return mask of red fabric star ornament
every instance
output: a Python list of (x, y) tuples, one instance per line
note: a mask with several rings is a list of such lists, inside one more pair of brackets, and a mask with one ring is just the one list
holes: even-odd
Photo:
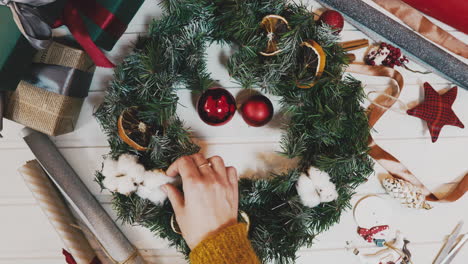
[(444, 94), (442, 95), (435, 91), (430, 84), (426, 82), (424, 85), (424, 91), (425, 97), (424, 102), (413, 108), (407, 111), (407, 114), (423, 119), (427, 124), (432, 138), (432, 142), (436, 142), (443, 126), (448, 125), (456, 126), (461, 128), (465, 127), (455, 114), (452, 107), (457, 95), (457, 87), (454, 87)]

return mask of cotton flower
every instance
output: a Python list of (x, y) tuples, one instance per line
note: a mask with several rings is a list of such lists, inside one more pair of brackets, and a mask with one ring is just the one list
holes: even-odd
[(143, 180), (139, 186), (136, 194), (143, 199), (147, 199), (154, 203), (154, 204), (158, 205), (163, 203), (167, 197), (166, 193), (163, 192), (161, 188), (164, 184), (171, 183), (175, 182), (175, 178), (166, 176), (165, 172), (158, 170), (153, 171), (146, 171), (143, 176)]
[(321, 171), (314, 167), (310, 167), (308, 172), (310, 179), (315, 183), (316, 189), (321, 199), (321, 202), (330, 202), (337, 199), (338, 197), (338, 193), (337, 193), (335, 184), (330, 181), (330, 177), (328, 173)]
[(312, 208), (317, 206), (320, 204), (321, 200), (319, 195), (315, 188), (315, 184), (313, 182), (307, 175), (303, 174), (301, 174), (296, 184), (297, 191), (300, 197), (303, 204), (304, 205)]
[(129, 195), (137, 190), (139, 184), (143, 181), (143, 177), (145, 170), (143, 166), (140, 163), (139, 165), (137, 156), (126, 154), (124, 154), (119, 157), (118, 162), (110, 158), (106, 159), (104, 162), (102, 173), (104, 177), (103, 184), (106, 188), (113, 192), (122, 193), (120, 194)]
[(304, 205), (312, 208), (317, 206), (321, 203), (330, 202), (338, 198), (338, 194), (336, 190), (336, 186), (330, 181), (330, 176), (325, 172), (321, 171), (314, 167), (310, 167), (308, 173), (310, 175), (301, 174), (296, 184), (296, 188), (299, 195), (303, 204)]

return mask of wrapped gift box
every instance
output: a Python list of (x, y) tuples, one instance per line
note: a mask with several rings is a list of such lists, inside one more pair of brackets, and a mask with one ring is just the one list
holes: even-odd
[[(127, 27), (123, 28), (123, 31), (116, 28), (111, 25), (106, 29), (104, 29), (99, 26), (92, 20), (82, 12), (80, 13), (85, 23), (89, 33), (96, 45), (105, 50), (111, 50), (114, 46), (125, 30)], [(96, 0), (97, 3), (112, 13), (116, 18), (120, 24), (127, 26), (133, 18), (145, 0)]]
[[(36, 51), (23, 36), (13, 19), (12, 12), (9, 7), (4, 6), (0, 6), (0, 91), (12, 91), (17, 87), (23, 75), (27, 70), (31, 63), (34, 55)], [(59, 0), (50, 4), (39, 7), (37, 9), (46, 23), (52, 24), (57, 18), (61, 16), (62, 12), (67, 0)]]
[(0, 91), (11, 91), (15, 89), (20, 81), (23, 73), (26, 72), (30, 65), (35, 52), (34, 48), (29, 43), (22, 35), (14, 21), (11, 12), (9, 8), (4, 6), (0, 6)]
[[(29, 81), (21, 80), (15, 92), (10, 92), (7, 98), (7, 105), (5, 113), (6, 118), (51, 136), (55, 136), (67, 133), (73, 131), (77, 122), (82, 105), (90, 85), (94, 68), (93, 63), (85, 52), (81, 50), (73, 48), (55, 42), (47, 49), (39, 52), (35, 55), (33, 60), (34, 64), (46, 68), (49, 66), (62, 66), (70, 71), (77, 70), (77, 71), (62, 78), (62, 76), (54, 76), (58, 81), (66, 79), (63, 84), (64, 87), (58, 87), (56, 92), (44, 87), (50, 84), (46, 81), (32, 82), (37, 84), (35, 85)], [(49, 81), (55, 78), (44, 78)]]

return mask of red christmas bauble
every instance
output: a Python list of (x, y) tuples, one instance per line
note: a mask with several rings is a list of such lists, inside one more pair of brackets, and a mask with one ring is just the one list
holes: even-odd
[(205, 91), (201, 96), (198, 101), (197, 106), (197, 110), (200, 117), (206, 124), (214, 126), (219, 126), (225, 124), (231, 120), (236, 110), (236, 103), (234, 98), (228, 90), (221, 88), (212, 88)]
[(332, 28), (336, 30), (335, 33), (337, 34), (341, 32), (344, 26), (344, 19), (342, 15), (338, 12), (333, 10), (328, 10), (321, 14), (321, 15), (319, 19), (320, 22), (325, 23), (332, 27)]
[(270, 100), (266, 97), (262, 95), (255, 95), (246, 100), (241, 107), (240, 111), (245, 122), (251, 126), (258, 127), (262, 126), (268, 123), (272, 119), (274, 111), (273, 106)]

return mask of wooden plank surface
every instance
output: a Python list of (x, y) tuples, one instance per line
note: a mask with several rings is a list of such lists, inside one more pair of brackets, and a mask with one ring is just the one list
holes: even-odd
[[(18, 135), (23, 126), (5, 120), (4, 138), (0, 142), (0, 160), (1, 164), (0, 179), (0, 264), (64, 263), (61, 253), (63, 244), (36, 203), (17, 171), (18, 167), (34, 157)], [(374, 136), (379, 144), (397, 157), (432, 190), (441, 192), (453, 186), (468, 170), (468, 130), (445, 126), (437, 143), (431, 143), (426, 125), (420, 120), (406, 114), (396, 105), (392, 111), (388, 111), (375, 127)], [(194, 109), (192, 94), (182, 88), (178, 93), (181, 104), (177, 112), (195, 132), (194, 136), (207, 155), (221, 155), (229, 165), (236, 166), (243, 176), (271, 168), (278, 169), (273, 164), (283, 164), (274, 153), (280, 148), (278, 143), (281, 133), (278, 125), (282, 123), (279, 117), (267, 126), (260, 128), (247, 127), (238, 113), (231, 122), (221, 127), (210, 127), (200, 121)], [(353, 202), (368, 194), (376, 194), (385, 199), (385, 206), (393, 216), (389, 223), (393, 228), (401, 230), (411, 242), (410, 248), (414, 256), (414, 263), (421, 264), (432, 263), (445, 238), (460, 220), (468, 221), (468, 198), (464, 197), (455, 203), (435, 205), (435, 209), (428, 211), (416, 211), (403, 208), (388, 198), (378, 181), (378, 176), (386, 172), (377, 164), (376, 171), (369, 181), (358, 188)], [(109, 192), (101, 192), (94, 180), (94, 172), (101, 167), (102, 158), (108, 151), (106, 139), (92, 115), (102, 101), (107, 84), (112, 78), (112, 70), (97, 69), (90, 93), (83, 107), (76, 131), (53, 139), (61, 151), (91, 191), (115, 220), (115, 215), (111, 208)], [(350, 244), (369, 251), (369, 245), (357, 236), (352, 212), (344, 212), (341, 222), (319, 236), (314, 247), (300, 250), (298, 264), (347, 263), (360, 263), (348, 248)], [(186, 263), (176, 251), (168, 247), (166, 242), (153, 236), (149, 231), (141, 227), (123, 226), (117, 222), (122, 230), (142, 253), (149, 263), (168, 264), (179, 264)], [(155, 0), (147, 0), (116, 47), (108, 54), (114, 62), (118, 62), (131, 52), (133, 44), (139, 34), (144, 34), (151, 20), (160, 16), (162, 12)], [(452, 87), (449, 82), (434, 74), (420, 75), (401, 69), (406, 84), (400, 99), (411, 106), (423, 99), (421, 84), (426, 81), (430, 82), (437, 91)], [(235, 95), (241, 90), (229, 76), (219, 58), (231, 52), (227, 47), (212, 45), (208, 50), (208, 66), (214, 77)], [(461, 89), (453, 107), (463, 123), (468, 124), (468, 91)], [(367, 91), (381, 91), (393, 83), (388, 79), (354, 75), (365, 83)], [(342, 37), (343, 41), (367, 37), (346, 22)], [(434, 20), (436, 24), (449, 31), (464, 42), (468, 42), (468, 36), (442, 23)], [(468, 259), (468, 247), (464, 247), (452, 264), (466, 264)], [(314, 1), (305, 1), (318, 13), (324, 10)], [(364, 50), (355, 52), (358, 58), (362, 58)], [(412, 68), (422, 70), (417, 64), (409, 64)], [(276, 107), (276, 98), (271, 97)]]

